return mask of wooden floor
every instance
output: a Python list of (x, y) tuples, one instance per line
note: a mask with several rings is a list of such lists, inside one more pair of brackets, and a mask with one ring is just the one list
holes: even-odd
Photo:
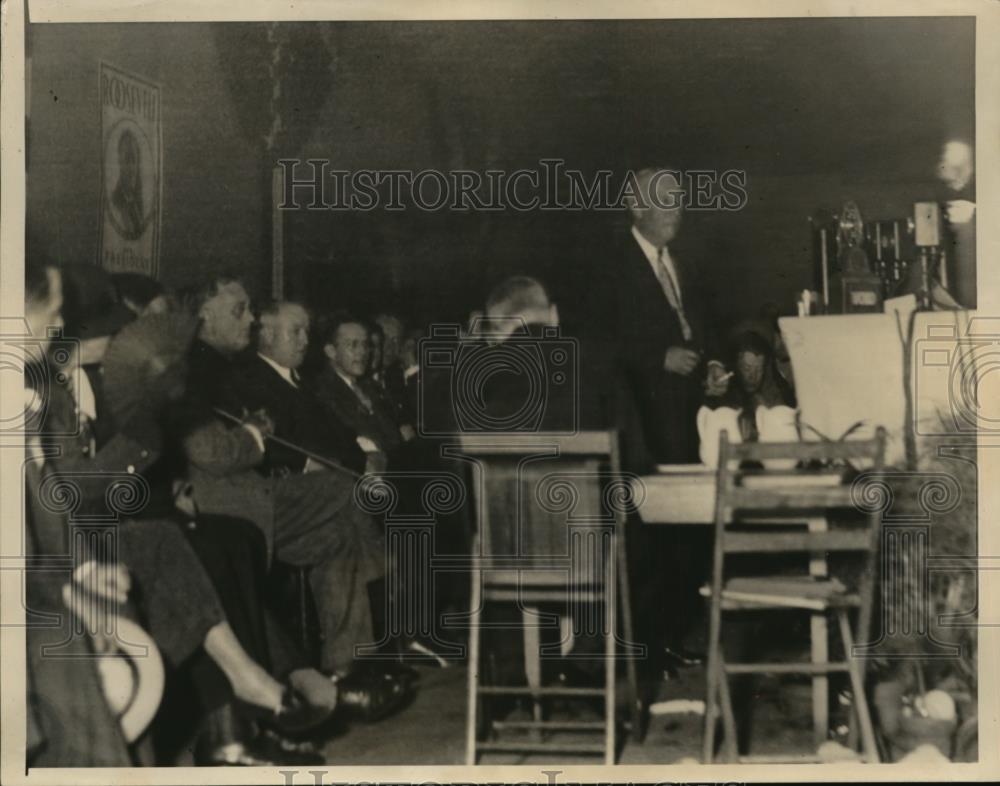
[[(413, 703), (395, 716), (372, 725), (356, 724), (327, 741), (325, 751), (329, 765), (461, 765), (464, 761), (464, 742), (466, 671), (461, 663), (446, 669), (420, 668), (421, 688)], [(790, 692), (777, 690), (777, 686), (764, 684), (754, 694), (752, 753), (809, 753), (815, 751), (811, 733), (809, 707), (800, 701), (793, 707), (779, 697)], [(701, 715), (653, 715), (644, 744), (626, 740), (619, 764), (675, 764), (684, 759), (700, 761), (702, 725)], [(704, 689), (704, 674), (702, 669), (692, 669), (682, 674), (680, 679), (661, 683), (656, 688), (659, 700), (680, 699), (702, 699)], [(493, 754), (482, 759), (480, 764), (553, 764), (600, 763), (599, 757)], [(586, 706), (562, 709), (577, 718), (588, 719), (599, 717)]]

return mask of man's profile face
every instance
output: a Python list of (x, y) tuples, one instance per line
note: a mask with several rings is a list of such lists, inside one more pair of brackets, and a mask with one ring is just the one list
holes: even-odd
[(368, 332), (365, 326), (357, 323), (345, 323), (338, 328), (332, 344), (328, 345), (325, 349), (327, 355), (335, 369), (346, 376), (356, 380), (365, 374), (368, 366), (369, 354), (369, 339)]
[(766, 358), (762, 355), (749, 351), (744, 351), (739, 353), (737, 360), (737, 373), (742, 387), (748, 393), (754, 393), (759, 390), (763, 382)]
[(661, 171), (654, 173), (645, 173), (638, 178), (641, 202), (631, 209), (633, 222), (639, 231), (657, 247), (670, 243), (677, 235), (682, 221), (683, 188), (674, 176)]
[(250, 344), (250, 329), (253, 322), (249, 297), (243, 286), (238, 282), (229, 282), (219, 287), (217, 294), (206, 302), (201, 309), (201, 316), (203, 320), (202, 336), (210, 345), (223, 352), (240, 352)]
[(304, 361), (309, 339), (309, 317), (305, 309), (296, 304), (284, 304), (279, 312), (266, 318), (261, 327), (261, 352), (282, 366), (291, 369), (298, 369)]

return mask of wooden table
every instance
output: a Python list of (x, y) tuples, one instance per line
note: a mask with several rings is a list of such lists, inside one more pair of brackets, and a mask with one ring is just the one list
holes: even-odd
[(645, 476), (632, 480), (633, 499), (636, 503), (640, 517), (646, 524), (714, 524), (716, 472), (703, 464), (692, 465), (660, 465), (656, 475)]
[[(660, 465), (656, 475), (639, 477), (632, 481), (633, 497), (642, 523), (653, 525), (714, 525), (715, 514), (716, 471), (704, 465)], [(817, 744), (826, 740), (828, 735), (828, 700), (829, 684), (827, 675), (815, 675), (813, 679), (813, 703), (814, 725)], [(811, 614), (811, 657), (814, 662), (828, 661), (828, 625), (825, 613)], [(789, 524), (806, 525), (810, 531), (826, 531), (827, 521), (825, 517), (790, 519)], [(809, 574), (819, 577), (827, 576), (826, 556), (817, 554), (810, 557)], [(823, 476), (831, 482), (839, 480), (838, 472)], [(825, 482), (814, 475), (809, 482)]]

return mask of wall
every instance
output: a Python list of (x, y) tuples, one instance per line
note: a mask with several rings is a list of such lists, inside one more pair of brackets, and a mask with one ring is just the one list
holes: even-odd
[[(808, 217), (820, 208), (836, 210), (849, 198), (857, 201), (865, 219), (908, 216), (913, 202), (936, 194), (932, 168), (949, 124), (967, 128), (972, 82), (968, 26), (928, 38), (922, 22), (885, 29), (866, 21), (860, 43), (852, 35), (765, 26), (749, 39), (734, 28), (705, 24), (709, 49), (686, 46), (687, 29), (637, 27), (616, 40), (613, 29), (579, 24), (564, 27), (358, 23), (321, 29), (334, 55), (329, 89), (290, 107), (284, 119), (292, 132), (284, 154), (324, 158), (340, 169), (537, 167), (540, 158), (557, 154), (584, 171), (660, 161), (691, 167), (746, 168), (750, 203), (739, 213), (689, 214), (683, 233), (716, 286), (716, 310), (729, 322), (753, 315), (768, 300), (791, 313), (796, 291), (815, 286)], [(267, 128), (266, 69), (260, 25), (227, 25), (221, 50), (219, 25), (36, 25), (28, 29), (32, 54), (28, 203), (31, 245), (67, 261), (93, 261), (97, 253), (100, 127), (96, 70), (101, 59), (161, 84), (164, 120), (164, 199), (160, 275), (169, 284), (187, 283), (204, 268), (238, 267), (266, 292), (270, 255), (269, 194), (263, 193), (259, 171), (276, 160), (248, 137), (247, 125)], [(568, 301), (587, 289), (586, 265), (605, 263), (599, 250), (621, 217), (582, 213), (426, 213), (412, 208), (402, 212), (286, 214), (288, 290), (322, 308), (343, 304), (364, 310), (388, 303), (421, 320), (461, 319), (478, 306), (493, 283), (514, 271), (539, 274)], [(834, 89), (841, 66), (829, 52), (854, 53), (846, 59), (863, 90)], [(659, 46), (639, 56), (636, 35), (672, 35), (675, 47)], [(752, 69), (725, 47), (740, 43), (754, 56)], [(318, 74), (295, 72), (304, 83), (315, 83)], [(909, 57), (918, 43), (926, 57)]]
[(98, 96), (98, 68), (101, 60), (161, 85), (163, 136), (163, 172), (160, 276), (169, 286), (190, 283), (206, 268), (240, 268), (255, 284), (265, 278), (270, 254), (268, 227), (263, 219), (257, 154), (240, 133), (231, 100), (222, 79), (210, 25), (59, 25), (29, 25), (28, 46), (31, 57), (27, 192), (29, 251), (46, 254), (64, 263), (95, 262), (98, 254), (101, 124)]

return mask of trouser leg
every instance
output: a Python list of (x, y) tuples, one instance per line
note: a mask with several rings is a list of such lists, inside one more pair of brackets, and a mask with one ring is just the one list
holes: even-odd
[(128, 567), (134, 583), (133, 596), (147, 623), (150, 632), (167, 661), (175, 666), (183, 662), (201, 646), (209, 629), (227, 619), (214, 586), (203, 566), (176, 523), (168, 519), (126, 520), (119, 525), (119, 560)]
[(329, 473), (311, 473), (282, 479), (275, 486), (275, 551), (278, 559), (292, 565), (309, 567), (311, 584), (323, 635), (321, 666), (327, 670), (347, 671), (357, 647), (376, 643), (368, 585), (383, 578), (386, 572), (384, 540), (370, 517), (355, 506), (351, 495), (338, 485), (345, 481)]

